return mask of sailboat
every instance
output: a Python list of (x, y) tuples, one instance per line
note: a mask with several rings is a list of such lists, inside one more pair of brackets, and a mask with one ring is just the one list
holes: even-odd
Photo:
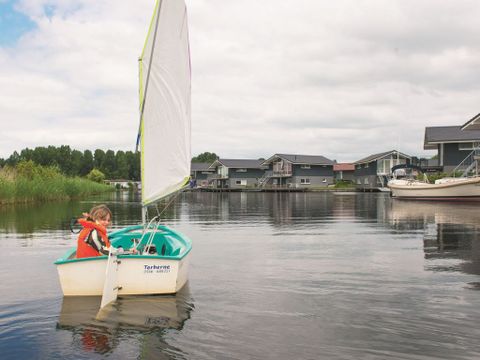
[[(172, 294), (178, 292), (187, 282), (189, 257), (192, 245), (187, 237), (168, 227), (160, 224), (160, 213), (150, 219), (147, 209), (162, 200), (179, 193), (188, 183), (190, 175), (190, 139), (191, 121), (190, 104), (191, 82), (190, 58), (186, 8), (184, 0), (157, 0), (142, 54), (139, 59), (140, 97), (140, 123), (137, 144), (141, 149), (142, 224), (130, 226), (109, 234), (111, 246), (109, 255), (86, 258), (76, 258), (76, 248), (71, 249), (55, 262), (64, 296), (102, 296), (102, 307), (114, 300), (120, 295)], [(136, 254), (129, 252), (133, 247), (137, 250)]]

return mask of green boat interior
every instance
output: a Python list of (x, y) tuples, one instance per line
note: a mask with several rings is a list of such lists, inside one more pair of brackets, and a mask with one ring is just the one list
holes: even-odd
[[(189, 239), (182, 235), (165, 226), (160, 225), (155, 229), (150, 229), (144, 233), (144, 228), (140, 225), (123, 228), (123, 229), (113, 232), (108, 235), (112, 246), (118, 249), (121, 248), (126, 252), (135, 247), (139, 254), (119, 254), (118, 257), (157, 257), (177, 259), (183, 258), (191, 249), (191, 243)], [(76, 248), (72, 248), (61, 258), (54, 263), (58, 264), (66, 262), (80, 261), (105, 258), (105, 256), (100, 256), (93, 258), (88, 258), (76, 259)]]

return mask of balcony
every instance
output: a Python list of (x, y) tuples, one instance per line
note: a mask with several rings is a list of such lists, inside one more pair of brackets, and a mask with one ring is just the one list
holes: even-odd
[(272, 175), (272, 177), (288, 177), (292, 176), (292, 170), (273, 170)]

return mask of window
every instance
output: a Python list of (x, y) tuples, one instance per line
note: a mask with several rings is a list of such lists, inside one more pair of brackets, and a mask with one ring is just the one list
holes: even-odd
[(364, 180), (364, 184), (367, 185), (369, 184), (369, 180), (367, 176)]
[(240, 168), (235, 171), (237, 172), (247, 172), (247, 169), (245, 168)]
[(308, 185), (310, 184), (310, 179), (308, 178), (301, 178), (300, 181), (301, 184)]
[(247, 185), (247, 181), (244, 179), (240, 179), (242, 180), (236, 180), (235, 183), (236, 185), (245, 186)]
[(302, 164), (301, 167), (301, 169), (311, 169), (311, 165), (307, 164)]
[(458, 144), (458, 148), (460, 151), (469, 150), (474, 150), (474, 149), (479, 147), (480, 145), (480, 143), (478, 142), (472, 142), (468, 143), (460, 143)]

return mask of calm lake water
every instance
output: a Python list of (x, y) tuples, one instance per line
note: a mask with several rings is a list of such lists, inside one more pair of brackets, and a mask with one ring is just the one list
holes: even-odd
[(96, 320), (100, 298), (63, 298), (53, 262), (76, 243), (67, 221), (100, 202), (106, 202), (114, 212), (113, 229), (140, 222), (141, 207), (135, 194), (117, 193), (105, 198), (95, 198), (88, 201), (0, 208), (0, 359), (87, 359), (108, 357), (119, 359), (479, 359), (480, 354), (480, 217), (477, 203), (436, 203), (392, 200), (386, 194), (342, 193), (184, 193), (167, 213), (165, 222), (194, 240), (188, 287), (175, 296), (125, 297), (118, 300), (113, 311)]

